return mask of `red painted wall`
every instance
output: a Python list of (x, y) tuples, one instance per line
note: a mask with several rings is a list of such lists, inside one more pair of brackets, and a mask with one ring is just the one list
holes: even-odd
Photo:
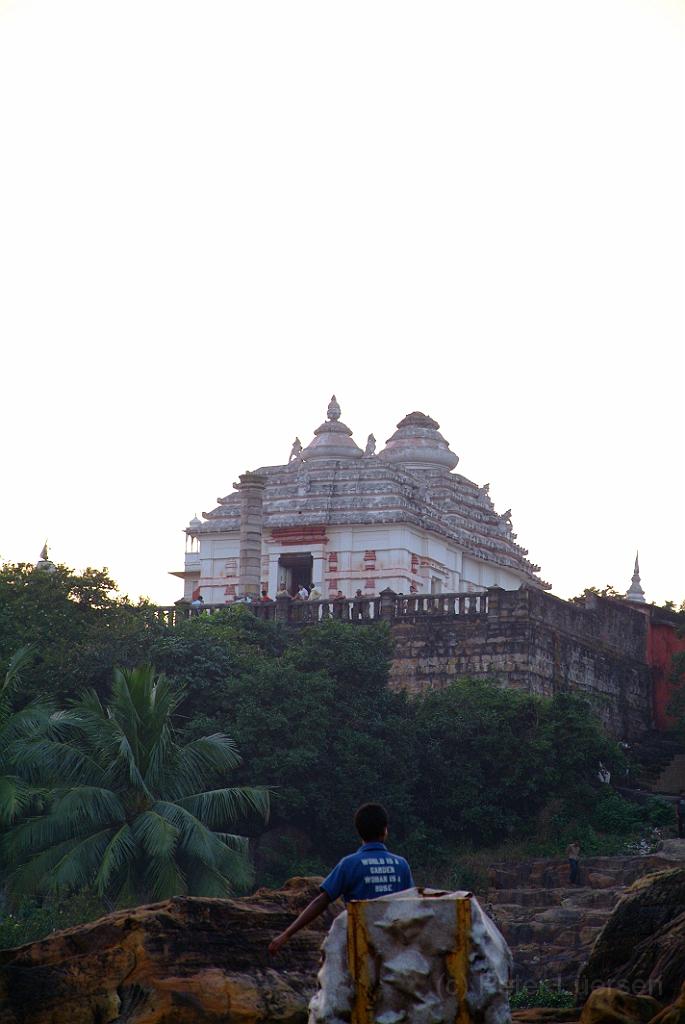
[(674, 721), (666, 714), (666, 708), (675, 690), (675, 686), (670, 680), (672, 668), (672, 658), (674, 654), (685, 651), (685, 637), (679, 637), (675, 626), (671, 623), (650, 621), (647, 644), (647, 660), (653, 671), (654, 724), (657, 729), (665, 731)]

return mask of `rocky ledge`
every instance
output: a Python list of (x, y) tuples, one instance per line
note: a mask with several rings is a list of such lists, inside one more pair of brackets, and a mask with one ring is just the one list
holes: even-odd
[(259, 890), (251, 897), (233, 900), (177, 897), (168, 901), (116, 912), (93, 922), (56, 933), (20, 948), (0, 952), (0, 1024), (184, 1024), (251, 1024), (266, 1021), (288, 1024), (306, 1020), (306, 1006), (315, 988), (321, 941), (335, 914), (330, 911), (311, 928), (301, 931), (274, 960), (268, 957), (267, 945), (317, 893), (320, 879), (298, 878), (288, 881), (281, 891)]
[[(568, 862), (562, 859), (549, 859), (492, 865), (489, 872), (489, 888), (484, 907), (497, 924), (511, 948), (514, 960), (515, 987), (525, 986), (534, 987), (543, 980), (553, 987), (573, 990), (579, 971), (588, 961), (596, 939), (610, 920), (618, 903), (636, 880), (653, 872), (685, 864), (685, 840), (670, 840), (654, 855), (585, 858), (582, 862), (580, 885), (568, 885)], [(603, 985), (611, 984), (610, 975), (605, 972), (598, 975)], [(630, 943), (634, 940), (635, 932), (626, 934)]]
[(578, 980), (578, 995), (581, 1000), (599, 985), (616, 986), (633, 993), (646, 993), (667, 1004), (677, 998), (685, 981), (685, 867), (675, 867), (644, 876), (633, 883), (621, 897), (609, 919), (598, 936)]
[[(332, 909), (292, 940), (273, 961), (267, 954), (268, 944), (318, 892), (319, 878), (296, 878), (277, 891), (259, 890), (251, 897), (233, 900), (181, 898), (118, 912), (12, 950), (0, 951), (0, 1024), (290, 1024), (305, 1022), (308, 1000), (315, 991), (321, 941), (336, 914)], [(518, 979), (535, 983), (542, 977), (573, 987), (579, 966), (586, 965), (580, 977), (579, 1002), (596, 986), (620, 986), (624, 991), (616, 996), (592, 995), (583, 1009), (582, 1024), (656, 1024), (685, 1024), (685, 994), (677, 995), (685, 980), (685, 865), (682, 858), (684, 842), (675, 840), (656, 857), (595, 859), (584, 863), (584, 885), (569, 892), (564, 861), (494, 866), (491, 873), (490, 908), (513, 949)], [(515, 1014), (516, 1024), (560, 1024), (580, 1018), (580, 1006), (576, 1010), (536, 1009)], [(654, 998), (665, 1008), (657, 1017)]]

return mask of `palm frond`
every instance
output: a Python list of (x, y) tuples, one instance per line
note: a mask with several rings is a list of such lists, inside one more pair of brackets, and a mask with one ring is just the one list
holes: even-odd
[(121, 718), (137, 726), (139, 722), (139, 717), (132, 691), (136, 684), (139, 690), (145, 686), (145, 676), (150, 666), (144, 666), (137, 669), (124, 669), (116, 666), (113, 673), (112, 696), (111, 706), (114, 715), (117, 719)]
[(223, 851), (218, 860), (218, 870), (228, 880), (232, 887), (244, 889), (249, 887), (254, 879), (254, 870), (246, 850), (242, 852), (225, 846)]
[(121, 877), (127, 870), (136, 855), (137, 847), (135, 837), (129, 825), (125, 823), (112, 837), (104, 850), (99, 868), (94, 881), (95, 888), (99, 896), (103, 896), (114, 888), (121, 889)]
[(4, 678), (0, 687), (0, 697), (4, 698), (9, 696), (14, 690), (21, 680), (21, 672), (28, 665), (35, 655), (37, 646), (34, 642), (20, 647), (11, 657)]
[(35, 895), (48, 890), (49, 886), (51, 871), (64, 855), (74, 848), (78, 841), (77, 839), (69, 839), (55, 845), (21, 862), (10, 872), (5, 880), (5, 887), (8, 894), (13, 897), (20, 895)]
[(229, 898), (234, 895), (234, 887), (229, 879), (219, 871), (203, 864), (194, 863), (188, 874), (188, 890), (190, 895), (214, 898)]
[(104, 854), (114, 834), (114, 829), (110, 827), (90, 835), (76, 842), (72, 846), (53, 866), (48, 877), (45, 881), (48, 891), (81, 889), (91, 884), (96, 876)]
[(245, 856), (249, 854), (249, 840), (247, 837), (230, 833), (222, 832), (216, 832), (214, 833), (228, 848)]
[(188, 810), (202, 823), (213, 829), (222, 829), (240, 819), (253, 814), (260, 816), (264, 821), (268, 821), (270, 806), (270, 794), (267, 789), (259, 787), (230, 787), (193, 794), (182, 798), (177, 801), (180, 805)]
[(78, 839), (90, 831), (87, 825), (69, 818), (48, 812), (27, 819), (16, 824), (5, 833), (0, 840), (0, 857), (8, 864), (18, 864), (61, 843)]
[(152, 808), (174, 826), (178, 830), (177, 851), (212, 867), (217, 867), (217, 862), (225, 848), (216, 835), (189, 812), (178, 804), (164, 801), (157, 801)]
[(241, 761), (235, 742), (225, 734), (218, 733), (191, 741), (178, 750), (178, 768), (174, 783), (167, 795), (173, 799), (203, 790), (208, 780), (214, 778), (218, 774), (226, 774), (236, 767)]
[(2, 729), (3, 742), (10, 742), (15, 736), (28, 735), (32, 732), (47, 727), (55, 707), (48, 701), (38, 698), (11, 714), (6, 721)]
[(12, 744), (11, 762), (15, 767), (18, 773), (34, 781), (55, 781), (72, 782), (76, 784), (106, 784), (105, 773), (96, 761), (73, 744), (43, 737), (36, 737), (24, 741), (19, 740)]
[(67, 822), (72, 822), (75, 828), (92, 825), (115, 824), (125, 821), (126, 813), (118, 795), (107, 788), (92, 786), (78, 786), (69, 789), (55, 801), (51, 812), (54, 817), (62, 818)]
[(179, 829), (167, 818), (153, 810), (140, 813), (133, 821), (131, 827), (136, 840), (148, 856), (158, 859), (172, 857), (179, 837)]
[[(190, 885), (190, 877), (205, 867), (225, 878), (229, 887), (236, 885), (243, 886), (249, 884), (252, 877), (252, 871), (247, 854), (247, 844), (239, 844), (235, 836), (226, 842), (226, 833), (216, 833), (209, 829), (184, 808), (177, 804), (158, 801), (153, 808), (173, 823), (180, 833), (176, 849), (177, 858), (185, 865)], [(194, 883), (191, 887), (191, 892), (197, 892)]]
[(136, 760), (136, 756), (128, 737), (124, 731), (120, 729), (118, 733), (116, 745), (118, 757), (122, 762), (125, 767), (128, 777), (129, 782), (138, 790), (145, 794), (148, 798), (152, 799), (152, 795), (149, 790), (142, 775)]
[(20, 816), (29, 805), (33, 790), (22, 780), (16, 776), (6, 775), (0, 775), (0, 825), (7, 826)]
[(39, 737), (13, 743), (11, 761), (19, 773), (33, 781), (50, 781), (71, 782), (75, 784), (106, 784), (106, 773), (95, 759), (72, 743), (43, 737)]
[(167, 899), (177, 895), (186, 895), (188, 891), (187, 882), (179, 865), (172, 856), (151, 857), (147, 863), (144, 875), (145, 887), (150, 894), (153, 900)]
[(176, 754), (172, 730), (165, 722), (149, 752), (144, 779), (146, 784), (150, 790), (159, 793), (164, 791), (175, 773), (173, 764)]
[(0, 726), (0, 771), (8, 771), (12, 761), (13, 745), (19, 740), (23, 740), (46, 734), (48, 729), (52, 710), (50, 704), (34, 701), (27, 705), (19, 711), (8, 713)]

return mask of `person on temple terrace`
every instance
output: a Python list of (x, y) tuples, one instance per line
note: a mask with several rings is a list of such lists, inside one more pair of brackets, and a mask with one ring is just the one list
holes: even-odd
[(388, 851), (385, 842), (388, 832), (388, 814), (380, 804), (368, 803), (359, 808), (354, 817), (355, 827), (362, 840), (362, 845), (356, 852), (343, 858), (320, 885), (321, 892), (269, 946), (270, 955), (275, 955), (290, 938), (320, 915), (329, 905), (341, 896), (346, 903), (352, 900), (366, 900), (412, 888), (414, 883), (409, 865), (405, 859)]
[(569, 885), (579, 885), (579, 860), (581, 847), (579, 841), (575, 840), (567, 847), (567, 855), (569, 862)]

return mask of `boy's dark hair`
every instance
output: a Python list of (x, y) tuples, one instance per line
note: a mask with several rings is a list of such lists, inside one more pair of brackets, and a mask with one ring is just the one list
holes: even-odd
[(382, 839), (388, 824), (388, 814), (382, 805), (374, 803), (368, 803), (363, 805), (357, 810), (354, 820), (355, 827), (360, 836), (365, 842)]

